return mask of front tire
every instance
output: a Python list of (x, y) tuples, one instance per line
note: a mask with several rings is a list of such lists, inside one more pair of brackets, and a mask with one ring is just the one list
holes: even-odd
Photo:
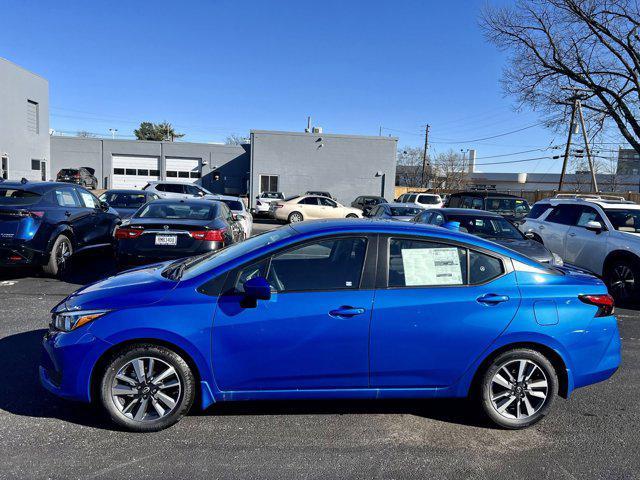
[(358, 218), (358, 215), (351, 213), (346, 216), (346, 218), (354, 219), (352, 218)]
[(65, 235), (59, 235), (54, 242), (49, 257), (48, 263), (42, 267), (45, 274), (55, 277), (60, 276), (65, 270), (68, 264), (68, 262), (73, 253), (73, 247), (70, 239)]
[(296, 211), (289, 214), (288, 218), (288, 222), (291, 223), (298, 223), (303, 221), (304, 219), (302, 213)]
[(535, 424), (548, 414), (558, 393), (558, 378), (553, 366), (547, 358), (539, 352), (531, 349), (513, 349), (497, 356), (486, 369), (481, 379), (479, 397), (481, 410), (490, 421), (503, 428), (510, 429), (521, 429)]
[(113, 422), (129, 430), (139, 432), (148, 432), (162, 430), (178, 422), (192, 407), (195, 396), (195, 381), (194, 376), (185, 360), (170, 348), (149, 344), (143, 344), (128, 347), (115, 354), (108, 362), (100, 383), (100, 396), (102, 405)]

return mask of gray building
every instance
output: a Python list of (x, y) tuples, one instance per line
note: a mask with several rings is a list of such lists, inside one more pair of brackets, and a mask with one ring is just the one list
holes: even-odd
[(0, 58), (0, 178), (42, 180), (50, 178), (49, 107), (49, 88), (47, 80), (14, 64), (6, 59)]
[(247, 193), (249, 178), (249, 146), (209, 144), (178, 142), (167, 142), (124, 140), (52, 136), (51, 141), (52, 172), (54, 176), (60, 169), (67, 168), (90, 167), (95, 170), (99, 188), (143, 188), (149, 181), (160, 180), (170, 180), (196, 182), (214, 193), (238, 195)]
[(277, 190), (289, 195), (303, 193), (308, 190), (327, 190), (342, 203), (349, 203), (360, 194), (394, 196), (396, 149), (396, 138), (293, 132), (257, 131), (251, 131), (251, 144), (231, 145), (123, 140), (52, 136), (51, 141), (52, 175), (64, 168), (90, 167), (94, 169), (100, 188), (142, 188), (147, 182), (155, 180), (170, 180), (196, 182), (214, 193), (237, 195), (249, 195), (250, 203), (262, 190)]
[(640, 175), (640, 154), (633, 149), (624, 149), (620, 148), (618, 154), (618, 160), (616, 173), (624, 175)]
[(394, 194), (397, 142), (397, 138), (377, 136), (363, 136), (317, 133), (252, 130), (250, 134), (251, 144), (251, 176), (249, 196), (251, 203), (262, 190), (276, 190), (288, 195), (303, 193), (310, 190), (328, 191), (341, 203), (348, 204), (359, 195), (380, 195), (393, 198)]

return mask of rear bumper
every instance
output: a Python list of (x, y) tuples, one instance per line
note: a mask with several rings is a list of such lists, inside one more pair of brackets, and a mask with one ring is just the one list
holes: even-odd
[(602, 354), (596, 362), (593, 367), (584, 370), (576, 367), (574, 370), (574, 388), (578, 388), (597, 383), (609, 379), (617, 370), (621, 363), (621, 341), (618, 329), (616, 324), (609, 341)]
[(42, 251), (33, 249), (26, 245), (12, 245), (0, 244), (0, 266), (6, 267), (17, 266), (44, 265), (48, 260), (48, 254)]
[(144, 250), (139, 250), (132, 246), (124, 245), (123, 242), (119, 242), (117, 248), (117, 254), (119, 262), (124, 265), (132, 265), (145, 264), (153, 262), (159, 262), (203, 254), (221, 249), (225, 246), (223, 242), (203, 242), (196, 248), (187, 250), (183, 249), (177, 250), (162, 249)]

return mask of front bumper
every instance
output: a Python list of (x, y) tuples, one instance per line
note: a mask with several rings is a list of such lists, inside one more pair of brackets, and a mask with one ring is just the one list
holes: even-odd
[(43, 337), (41, 359), (39, 369), (39, 375), (42, 386), (53, 394), (64, 398), (86, 402), (91, 401), (91, 376), (93, 368), (100, 357), (111, 345), (93, 335), (85, 329), (79, 329), (79, 331), (65, 332), (54, 332), (50, 331)]

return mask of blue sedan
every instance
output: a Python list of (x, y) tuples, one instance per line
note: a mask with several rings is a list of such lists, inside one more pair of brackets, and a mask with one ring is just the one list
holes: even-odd
[(301, 223), (271, 231), (210, 254), (130, 270), (79, 290), (53, 308), (50, 329), (45, 337), (40, 375), (42, 384), (53, 393), (69, 399), (100, 403), (116, 423), (134, 431), (154, 431), (172, 425), (188, 412), (197, 397), (203, 409), (217, 402), (247, 400), (354, 398), (360, 399), (469, 397), (493, 423), (512, 430), (534, 424), (549, 412), (557, 396), (568, 397), (574, 389), (608, 379), (620, 365), (620, 340), (611, 297), (602, 281), (584, 273), (542, 265), (509, 249), (467, 234), (414, 223), (364, 220), (333, 220)]

